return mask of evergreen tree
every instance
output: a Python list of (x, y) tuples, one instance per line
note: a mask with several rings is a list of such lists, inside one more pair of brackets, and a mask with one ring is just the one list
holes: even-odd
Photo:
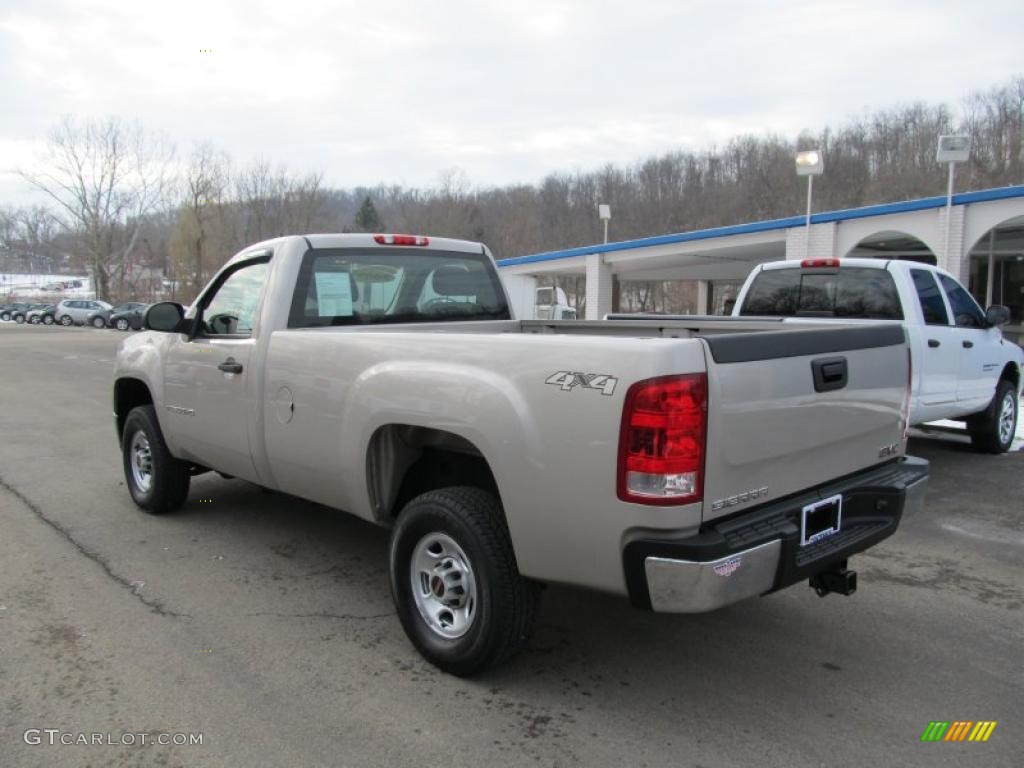
[(362, 232), (378, 232), (383, 229), (383, 225), (371, 198), (367, 195), (355, 216), (354, 221), (355, 231)]

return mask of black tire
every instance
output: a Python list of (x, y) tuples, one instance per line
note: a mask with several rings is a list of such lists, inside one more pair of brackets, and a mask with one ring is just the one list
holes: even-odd
[[(168, 450), (162, 435), (153, 405), (135, 407), (127, 416), (122, 435), (122, 445), (123, 467), (128, 488), (135, 503), (144, 510), (153, 514), (160, 514), (172, 511), (182, 506), (188, 495), (190, 483), (189, 464), (173, 457)], [(132, 467), (133, 442), (140, 433), (145, 438), (150, 456), (151, 480), (148, 488), (141, 486), (136, 480)]]
[(37, 315), (33, 315), (32, 317), (28, 319), (28, 323), (31, 324), (37, 324), (37, 325), (41, 323), (41, 318)]
[[(976, 451), (997, 454), (1007, 452), (1013, 443), (1019, 417), (1017, 391), (1015, 386), (1010, 380), (1002, 379), (998, 384), (992, 401), (985, 411), (970, 418), (967, 423), (973, 447)], [(1009, 418), (1009, 428), (1006, 427)]]
[(65, 315), (60, 318), (60, 324), (65, 327), (69, 327), (73, 324), (73, 320), (70, 315)]
[(44, 315), (41, 322), (45, 325), (52, 325), (55, 321), (52, 315)]
[(130, 330), (130, 324), (128, 320), (124, 318), (121, 318), (116, 321), (116, 328), (121, 331), (126, 331)]
[[(390, 569), (391, 589), (398, 616), (408, 637), (423, 657), (442, 670), (458, 676), (467, 676), (503, 662), (524, 646), (530, 634), (539, 600), (538, 586), (520, 576), (501, 504), (494, 495), (474, 487), (451, 487), (425, 493), (415, 498), (404, 508), (392, 533), (390, 549)], [(466, 554), (475, 583), (474, 615), (463, 635), (454, 639), (443, 636), (428, 623), (416, 605), (411, 576), (413, 554), (425, 537), (438, 534), (448, 537)]]
[(20, 324), (24, 324), (26, 319), (24, 314), (16, 314), (13, 319), (16, 323)]
[(0, 313), (0, 320), (4, 321), (8, 321), (12, 318), (9, 312), (2, 312), (4, 313)]
[(94, 328), (101, 329), (106, 328), (106, 322), (104, 318), (100, 317), (96, 317), (90, 322)]

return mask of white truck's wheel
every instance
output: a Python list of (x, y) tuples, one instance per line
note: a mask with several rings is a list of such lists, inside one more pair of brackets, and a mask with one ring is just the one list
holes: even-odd
[(1018, 417), (1018, 400), (1016, 388), (1010, 380), (1002, 379), (998, 384), (992, 401), (987, 410), (967, 421), (974, 449), (982, 452), (1001, 453), (1008, 451), (1014, 440)]
[(135, 407), (126, 419), (122, 436), (122, 446), (124, 473), (131, 496), (138, 506), (148, 512), (158, 514), (175, 510), (183, 504), (187, 497), (190, 484), (190, 476), (188, 464), (173, 457), (168, 450), (161, 433), (155, 411), (151, 405)]
[(392, 534), (390, 552), (391, 589), (398, 616), (410, 640), (427, 660), (451, 674), (465, 676), (504, 661), (524, 645), (531, 630), (538, 600), (537, 586), (520, 577), (500, 502), (489, 492), (471, 487), (454, 487), (428, 492), (412, 500), (402, 512)]

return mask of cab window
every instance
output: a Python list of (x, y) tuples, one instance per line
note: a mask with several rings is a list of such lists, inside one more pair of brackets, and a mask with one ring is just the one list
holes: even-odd
[(251, 335), (256, 312), (265, 282), (268, 266), (266, 261), (246, 264), (228, 275), (205, 301), (202, 311), (200, 333), (205, 336), (240, 335)]
[(934, 325), (949, 326), (949, 320), (944, 301), (932, 273), (926, 270), (913, 269), (911, 274), (926, 325)]
[(946, 275), (938, 275), (947, 296), (953, 313), (955, 326), (965, 328), (986, 328), (987, 324), (984, 313), (967, 291), (954, 279)]

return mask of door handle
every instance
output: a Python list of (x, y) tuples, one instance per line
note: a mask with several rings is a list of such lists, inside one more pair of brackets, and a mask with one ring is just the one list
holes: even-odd
[(235, 374), (243, 372), (243, 365), (235, 361), (233, 357), (228, 357), (225, 361), (217, 366), (220, 371), (227, 373), (231, 373)]
[(961, 345), (965, 348), (972, 348), (975, 344), (971, 341), (967, 340), (963, 340)]
[(938, 348), (940, 345), (940, 341), (936, 339), (929, 339), (928, 342), (928, 346), (931, 348)]

